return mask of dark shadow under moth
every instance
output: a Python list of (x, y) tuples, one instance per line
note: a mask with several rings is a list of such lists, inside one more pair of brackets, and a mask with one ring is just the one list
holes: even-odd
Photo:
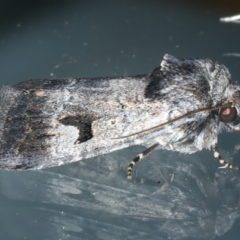
[(237, 167), (223, 160), (217, 148), (217, 134), (223, 130), (240, 130), (240, 86), (231, 81), (230, 73), (225, 66), (215, 63), (208, 59), (179, 59), (166, 54), (159, 67), (155, 68), (150, 74), (127, 77), (80, 79), (30, 80), (22, 82), (12, 87), (4, 86), (0, 92), (0, 168), (9, 170), (20, 169), (40, 169), (65, 164), (103, 154), (137, 144), (146, 145), (147, 149), (132, 160), (128, 168), (128, 178), (132, 178), (132, 169), (135, 163), (142, 159), (154, 149), (159, 148), (190, 154), (205, 148), (211, 149), (222, 166), (237, 169)]

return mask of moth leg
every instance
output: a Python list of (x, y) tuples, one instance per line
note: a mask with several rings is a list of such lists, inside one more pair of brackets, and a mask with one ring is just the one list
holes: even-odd
[(129, 164), (127, 170), (127, 179), (132, 179), (132, 173), (133, 167), (136, 163), (140, 161), (155, 149), (159, 144), (160, 143), (155, 143), (155, 144), (145, 150), (141, 153), (136, 156)]
[(221, 168), (229, 168), (237, 170), (238, 168), (238, 167), (225, 161), (221, 156), (218, 149), (217, 144), (216, 144), (211, 147), (214, 154), (214, 157), (217, 158), (220, 164), (224, 166), (220, 167)]

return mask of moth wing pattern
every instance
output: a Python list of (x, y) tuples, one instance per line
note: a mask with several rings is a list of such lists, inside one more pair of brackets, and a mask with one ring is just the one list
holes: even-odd
[[(142, 143), (144, 139), (112, 139), (115, 137), (130, 133), (155, 124), (156, 120), (148, 119), (151, 114), (154, 114), (154, 106), (150, 103), (144, 102), (144, 96), (143, 92), (146, 85), (146, 75), (134, 77), (123, 78), (72, 79), (56, 80), (31, 80), (23, 82), (12, 87), (7, 87), (12, 96), (7, 99), (3, 88), (0, 97), (6, 100), (1, 102), (1, 108), (4, 109), (4, 117), (1, 122), (2, 126), (1, 139), (1, 168), (8, 169), (39, 169), (63, 164), (95, 156), (126, 147), (138, 143)], [(149, 107), (150, 111), (144, 112), (145, 107)]]
[[(3, 87), (0, 93), (1, 128), (0, 133), (1, 142), (0, 155), (0, 167), (4, 169), (38, 169), (55, 166), (95, 156), (137, 144), (144, 144), (157, 143), (158, 147), (183, 153), (192, 153), (205, 148), (209, 149), (213, 147), (217, 152), (217, 134), (223, 129), (229, 129), (238, 130), (239, 120), (239, 86), (231, 81), (230, 74), (225, 66), (215, 63), (208, 59), (178, 59), (166, 54), (160, 65), (149, 74), (126, 77), (79, 79), (29, 80), (18, 84), (12, 87)], [(224, 104), (229, 102), (233, 103), (238, 117), (229, 123), (219, 122), (218, 110), (198, 112), (181, 119), (156, 130), (150, 128), (180, 117), (189, 112), (204, 108), (212, 107)], [(140, 133), (146, 129), (150, 131)]]

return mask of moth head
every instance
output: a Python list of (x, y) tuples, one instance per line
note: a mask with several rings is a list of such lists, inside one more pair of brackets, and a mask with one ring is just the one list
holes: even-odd
[(231, 106), (226, 106), (219, 109), (218, 114), (219, 120), (223, 123), (229, 127), (234, 130), (240, 130), (240, 90), (238, 90), (234, 92), (229, 100), (232, 104)]

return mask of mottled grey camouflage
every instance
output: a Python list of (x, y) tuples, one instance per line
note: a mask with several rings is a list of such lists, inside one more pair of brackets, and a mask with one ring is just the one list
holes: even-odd
[[(204, 60), (196, 59), (177, 59), (169, 55), (165, 55), (161, 65), (149, 74), (140, 76), (109, 78), (49, 80), (31, 80), (20, 83), (12, 87), (3, 87), (0, 92), (0, 167), (4, 169), (39, 169), (68, 163), (106, 153), (136, 144), (142, 144), (149, 145), (158, 141), (161, 148), (187, 153), (192, 153), (205, 148), (209, 149), (217, 145), (217, 134), (223, 129), (232, 130), (239, 130), (240, 116), (240, 87), (230, 80), (230, 75), (225, 66), (215, 63), (208, 59)], [(169, 124), (158, 130), (152, 130), (132, 136), (121, 138), (156, 126), (195, 110), (209, 107), (220, 106), (230, 102), (238, 114), (232, 121), (224, 123), (219, 120), (219, 110), (199, 112)]]

